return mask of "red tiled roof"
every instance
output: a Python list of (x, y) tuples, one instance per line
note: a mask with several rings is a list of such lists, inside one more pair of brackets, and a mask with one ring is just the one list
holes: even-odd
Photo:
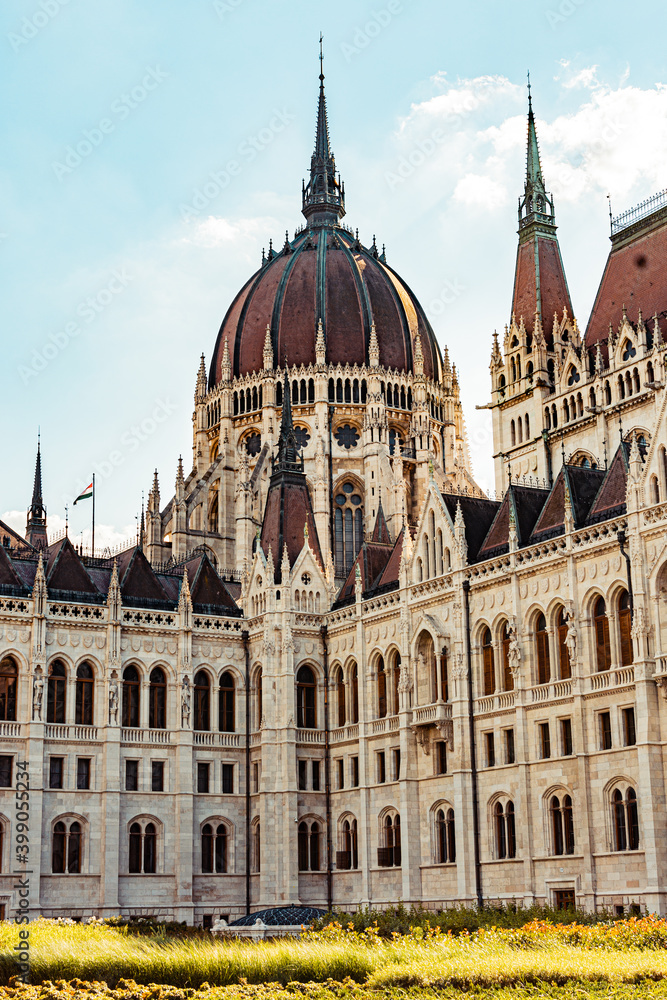
[(526, 331), (533, 333), (535, 313), (539, 305), (544, 334), (547, 343), (551, 342), (554, 312), (561, 318), (565, 307), (572, 317), (572, 307), (557, 240), (545, 237), (537, 236), (540, 293), (538, 302), (535, 244), (532, 240), (518, 245), (512, 311), (518, 323), (523, 315)]
[(187, 563), (186, 567), (190, 589), (192, 603), (220, 607), (237, 608), (236, 604), (206, 555), (198, 556)]
[(440, 378), (441, 360), (436, 338), (419, 303), (405, 282), (371, 250), (361, 247), (347, 231), (338, 229), (332, 241), (330, 229), (309, 228), (297, 235), (288, 252), (281, 251), (250, 278), (229, 308), (219, 331), (209, 373), (211, 387), (220, 381), (224, 344), (228, 339), (233, 376), (263, 369), (263, 353), (267, 324), (271, 328), (275, 366), (283, 367), (286, 357), (290, 364), (314, 364), (318, 321), (322, 318), (328, 364), (363, 364), (368, 361), (367, 352), (371, 323), (375, 322), (382, 366), (412, 370), (413, 335), (415, 324), (421, 335), (425, 375), (429, 378)]
[(60, 590), (78, 592), (85, 594), (95, 594), (99, 593), (78, 554), (75, 550), (69, 538), (65, 537), (60, 541), (48, 547), (46, 575), (47, 586), (48, 590)]
[(602, 483), (598, 494), (591, 508), (587, 521), (592, 524), (621, 514), (625, 509), (627, 486), (629, 444), (621, 444), (617, 450)]
[(506, 492), (496, 517), (478, 554), (479, 559), (489, 558), (508, 548), (509, 542), (509, 521), (510, 503), (513, 507), (519, 546), (526, 545), (550, 492), (546, 489), (513, 485)]
[(136, 546), (120, 554), (117, 558), (117, 564), (122, 598), (145, 598), (163, 601), (167, 600), (167, 595), (143, 552)]
[(608, 258), (588, 324), (585, 336), (586, 347), (591, 350), (598, 342), (602, 342), (605, 355), (610, 322), (615, 332), (622, 319), (622, 309), (625, 304), (629, 321), (636, 325), (641, 308), (644, 320), (647, 324), (655, 313), (662, 319), (667, 315), (667, 221), (663, 220), (654, 226), (647, 220), (635, 239), (631, 237), (626, 241), (616, 239)]
[(309, 544), (322, 568), (324, 567), (310, 496), (304, 475), (300, 474), (281, 473), (271, 481), (268, 493), (260, 539), (260, 543), (266, 556), (271, 550), (276, 574), (279, 576), (284, 547), (286, 544), (291, 567), (293, 566), (304, 545), (305, 538), (304, 527), (308, 524), (308, 536)]

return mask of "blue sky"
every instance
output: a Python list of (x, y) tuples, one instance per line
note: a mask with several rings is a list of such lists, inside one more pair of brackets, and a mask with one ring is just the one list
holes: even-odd
[[(190, 462), (192, 396), (199, 354), (210, 355), (221, 320), (234, 293), (259, 264), (262, 247), (300, 225), (300, 185), (309, 163), (315, 126), (318, 32), (325, 35), (325, 70), (332, 143), (346, 188), (348, 224), (359, 227), (362, 241), (386, 243), (388, 258), (418, 296), (459, 368), (475, 473), (483, 486), (492, 487), (488, 415), (474, 407), (487, 401), (491, 334), (509, 318), (516, 239), (516, 201), (523, 184), (527, 71), (530, 67), (546, 183), (554, 191), (562, 252), (578, 321), (584, 328), (608, 250), (607, 192), (616, 213), (667, 185), (667, 92), (661, 46), (666, 17), (664, 5), (595, 0), (510, 0), (455, 4), (423, 0), (324, 3), (275, 0), (6, 0), (0, 10), (1, 82), (0, 261), (3, 276), (2, 351), (3, 366), (0, 516), (20, 526), (30, 497), (37, 427), (42, 429), (45, 495), (51, 528), (60, 526), (65, 503), (97, 470), (99, 539), (113, 543), (130, 534), (154, 467), (159, 469), (163, 501), (170, 497), (179, 453)], [(84, 504), (72, 513), (72, 534), (87, 529), (89, 510)]]

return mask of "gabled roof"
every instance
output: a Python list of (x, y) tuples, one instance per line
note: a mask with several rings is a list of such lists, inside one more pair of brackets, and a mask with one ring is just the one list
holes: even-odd
[(531, 544), (563, 534), (565, 529), (565, 493), (569, 492), (575, 528), (581, 527), (585, 521), (605, 475), (605, 471), (577, 466), (563, 466), (558, 474), (529, 540)]
[(0, 586), (15, 586), (19, 587), (23, 586), (22, 582), (17, 575), (13, 567), (10, 559), (4, 546), (0, 545)]
[(98, 595), (100, 593), (91, 578), (68, 536), (48, 547), (47, 552), (46, 580), (48, 590), (72, 591), (77, 593)]
[(193, 604), (230, 608), (234, 610), (238, 610), (237, 606), (206, 554), (201, 554), (186, 563), (191, 599)]
[(626, 509), (626, 500), (630, 445), (626, 443), (621, 443), (618, 448), (607, 471), (591, 509), (586, 523), (591, 524), (596, 523), (622, 515)]
[(638, 321), (640, 308), (650, 335), (653, 328), (651, 317), (657, 315), (664, 333), (665, 327), (664, 320), (667, 315), (667, 211), (663, 209), (612, 236), (612, 246), (591, 313), (585, 335), (586, 349), (593, 350), (599, 342), (607, 358), (609, 325), (616, 331), (622, 320), (624, 305), (629, 320), (635, 327)]
[(376, 542), (384, 544), (392, 544), (392, 540), (387, 525), (381, 501), (380, 501), (375, 523), (371, 538), (371, 542)]
[(14, 529), (0, 519), (0, 545), (5, 544), (3, 539), (8, 537), (13, 547), (18, 548), (27, 552), (32, 550), (36, 554), (37, 550), (23, 537)]
[(482, 498), (450, 493), (443, 493), (442, 498), (446, 506), (453, 524), (456, 518), (457, 505), (460, 504), (464, 522), (468, 561), (473, 562), (477, 560), (479, 551), (500, 508), (500, 502)]
[(509, 551), (509, 537), (510, 509), (513, 510), (519, 547), (527, 544), (550, 491), (544, 488), (519, 486), (512, 484), (507, 490), (491, 527), (478, 553), (478, 559), (492, 558)]
[[(339, 593), (337, 600), (343, 600), (354, 594), (356, 578), (356, 566), (360, 571), (362, 593), (366, 594), (378, 588), (383, 577), (392, 575), (386, 573), (390, 562), (396, 562), (392, 557), (397, 550), (398, 542), (392, 544), (382, 509), (380, 504), (370, 541), (363, 542), (358, 554)], [(385, 579), (384, 583), (388, 584), (398, 581), (398, 564), (400, 564), (400, 553), (394, 577)], [(399, 536), (401, 540), (400, 548), (402, 552), (403, 530)]]
[(272, 478), (266, 504), (260, 539), (260, 543), (266, 556), (271, 550), (276, 574), (276, 582), (279, 582), (280, 570), (284, 547), (286, 545), (291, 568), (304, 546), (305, 538), (304, 528), (307, 524), (309, 544), (322, 568), (324, 567), (310, 496), (304, 474), (282, 472)]
[(135, 546), (120, 553), (117, 557), (117, 565), (122, 598), (146, 599), (165, 601), (169, 600), (168, 596), (143, 552), (139, 547)]

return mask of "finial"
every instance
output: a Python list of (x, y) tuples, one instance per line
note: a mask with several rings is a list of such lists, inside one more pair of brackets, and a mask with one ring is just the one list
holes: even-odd
[(565, 459), (564, 438), (564, 434), (562, 430), (561, 433), (561, 450), (562, 464), (564, 467), (565, 463)]
[(528, 69), (527, 74), (527, 88), (528, 92), (529, 104), (532, 104), (531, 89), (530, 76), (530, 72)]
[(320, 43), (320, 80), (324, 82), (323, 63), (323, 35), (320, 31), (319, 45)]

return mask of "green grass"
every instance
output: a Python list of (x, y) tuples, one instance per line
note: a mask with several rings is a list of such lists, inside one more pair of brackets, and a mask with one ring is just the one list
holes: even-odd
[[(14, 948), (20, 928), (8, 923), (0, 924), (0, 981), (7, 995), (20, 1000), (80, 1000), (118, 988), (118, 998), (149, 1000), (181, 1000), (202, 990), (223, 1000), (288, 996), (313, 1000), (348, 997), (410, 996), (422, 998), (465, 990), (481, 997), (503, 997), (510, 988), (514, 999), (538, 996), (598, 997), (654, 996), (667, 1000), (667, 921), (648, 919), (609, 924), (556, 926), (537, 921), (521, 929), (502, 929), (455, 935), (415, 928), (411, 934), (383, 940), (375, 928), (359, 933), (336, 927), (298, 939), (258, 942), (201, 938), (172, 939), (161, 934), (136, 936), (123, 927), (65, 925), (40, 920), (30, 925), (30, 983), (43, 985), (37, 993), (9, 982), (17, 971)], [(268, 992), (261, 984), (272, 984)]]

